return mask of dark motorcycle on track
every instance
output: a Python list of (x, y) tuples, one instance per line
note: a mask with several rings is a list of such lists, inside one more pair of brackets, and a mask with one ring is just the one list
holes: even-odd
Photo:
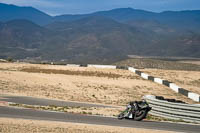
[(124, 119), (124, 118), (128, 119), (132, 119), (136, 121), (140, 121), (146, 118), (146, 117), (148, 113), (151, 109), (151, 108), (145, 100), (141, 101), (137, 101), (131, 102), (128, 104), (126, 109), (118, 115), (118, 119)]

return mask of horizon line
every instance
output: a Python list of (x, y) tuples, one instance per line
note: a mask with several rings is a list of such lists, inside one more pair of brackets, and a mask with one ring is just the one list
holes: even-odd
[(8, 4), (0, 2), (0, 4), (2, 4), (6, 5), (19, 7), (24, 8), (33, 8), (48, 15), (52, 17), (67, 15), (84, 15), (91, 14), (99, 12), (110, 11), (120, 9), (126, 9), (139, 10), (153, 13), (157, 13), (160, 14), (158, 13), (171, 12), (177, 12), (192, 11), (200, 11), (200, 9), (193, 9), (177, 10), (166, 10), (158, 12), (154, 11), (147, 10), (143, 9), (141, 9), (130, 7), (125, 7), (115, 8), (104, 10), (93, 11), (86, 13), (71, 13), (55, 14), (53, 16), (53, 14), (45, 12), (46, 11), (42, 11), (42, 10), (32, 6), (21, 6), (13, 4)]

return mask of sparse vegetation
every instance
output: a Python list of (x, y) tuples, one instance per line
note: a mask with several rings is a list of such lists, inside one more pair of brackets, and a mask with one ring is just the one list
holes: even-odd
[(8, 57), (7, 60), (9, 62), (13, 62), (14, 61), (12, 57)]
[(97, 114), (101, 116), (117, 116), (123, 109), (123, 107), (115, 108), (110, 108), (96, 107), (92, 107), (88, 108), (84, 107), (67, 107), (69, 106), (61, 107), (52, 105), (48, 106), (43, 106), (31, 105), (23, 104), (11, 103), (8, 105), (16, 107), (20, 107), (32, 109), (44, 110), (55, 111), (62, 112), (75, 113), (89, 115), (97, 115)]

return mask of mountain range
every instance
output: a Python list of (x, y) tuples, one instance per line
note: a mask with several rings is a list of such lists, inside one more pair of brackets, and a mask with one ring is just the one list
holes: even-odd
[(122, 8), (106, 11), (102, 11), (89, 14), (75, 15), (69, 15), (51, 16), (32, 7), (19, 7), (14, 5), (0, 4), (0, 58), (6, 58), (11, 57), (17, 59), (51, 60), (65, 60), (69, 62), (85, 62), (92, 63), (116, 61), (122, 59), (127, 58), (127, 55), (163, 56), (174, 56), (195, 57), (200, 58), (200, 11), (196, 10), (192, 11), (169, 11), (157, 13), (129, 8)]

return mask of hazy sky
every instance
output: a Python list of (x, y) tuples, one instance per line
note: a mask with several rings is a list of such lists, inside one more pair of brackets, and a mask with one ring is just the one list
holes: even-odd
[(79, 14), (95, 12), (95, 11), (108, 10), (115, 8), (119, 8), (130, 7), (138, 9), (142, 9), (150, 11), (159, 12), (167, 10), (200, 10), (200, 0), (0, 0), (0, 3), (15, 4), (15, 5), (24, 6), (31, 6), (43, 11), (51, 15), (68, 14)]

